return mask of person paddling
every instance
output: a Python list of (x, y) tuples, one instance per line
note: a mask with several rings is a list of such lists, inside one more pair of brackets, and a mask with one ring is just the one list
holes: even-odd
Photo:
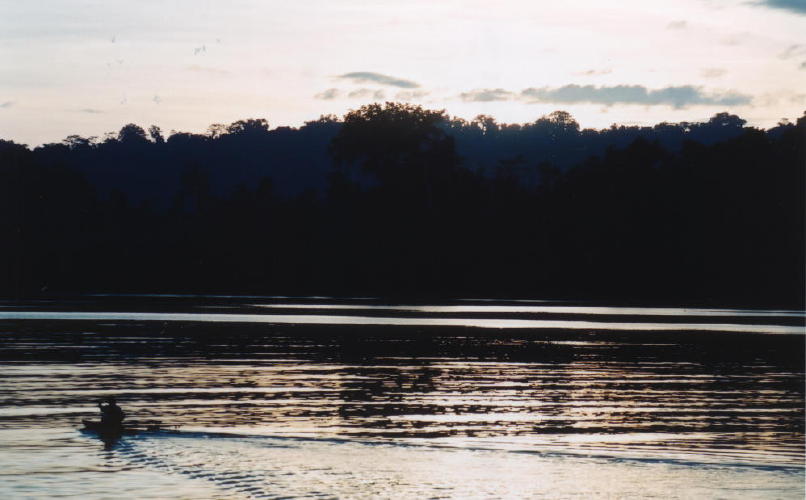
[(125, 414), (121, 408), (116, 403), (114, 396), (110, 396), (98, 402), (98, 406), (101, 412), (101, 425), (111, 427), (122, 428), (122, 423), (125, 418)]

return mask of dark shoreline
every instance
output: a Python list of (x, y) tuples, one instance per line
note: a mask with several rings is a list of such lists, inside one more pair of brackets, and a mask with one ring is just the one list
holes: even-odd
[(180, 291), (142, 292), (124, 292), (89, 291), (85, 292), (51, 292), (13, 296), (0, 294), (0, 304), (17, 305), (48, 303), (79, 304), (92, 300), (129, 305), (150, 301), (150, 307), (174, 304), (191, 303), (195, 305), (216, 304), (226, 301), (264, 300), (307, 303), (325, 300), (336, 303), (363, 305), (363, 304), (384, 305), (483, 304), (493, 302), (499, 305), (541, 305), (644, 307), (705, 308), (718, 309), (748, 309), (806, 311), (806, 301), (783, 301), (758, 297), (752, 300), (729, 297), (691, 298), (652, 295), (642, 298), (613, 295), (572, 296), (552, 295), (547, 298), (524, 295), (468, 294), (463, 295), (430, 293), (404, 294), (363, 293), (359, 291), (334, 293), (319, 291), (310, 291), (295, 293), (253, 293), (241, 291), (214, 291), (202, 293)]

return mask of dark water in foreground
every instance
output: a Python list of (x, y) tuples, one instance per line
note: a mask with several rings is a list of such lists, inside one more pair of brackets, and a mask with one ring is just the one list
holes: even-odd
[[(84, 497), (217, 498), (259, 497), (426, 498), (513, 497), (804, 498), (804, 316), (802, 312), (665, 308), (618, 308), (538, 302), (468, 301), (437, 305), (385, 305), (369, 300), (166, 297), (99, 297), (74, 301), (4, 304), (0, 311), (0, 498)], [(160, 419), (181, 433), (126, 437), (112, 448), (76, 430), (81, 419), (95, 416), (94, 402), (103, 395), (116, 395), (131, 420)]]

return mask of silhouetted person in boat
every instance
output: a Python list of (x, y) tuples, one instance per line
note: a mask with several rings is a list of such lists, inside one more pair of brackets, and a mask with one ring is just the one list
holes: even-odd
[(114, 397), (110, 396), (103, 400), (99, 401), (98, 406), (101, 412), (101, 424), (105, 426), (114, 427), (122, 427), (122, 423), (125, 417), (125, 414), (121, 408), (117, 405)]

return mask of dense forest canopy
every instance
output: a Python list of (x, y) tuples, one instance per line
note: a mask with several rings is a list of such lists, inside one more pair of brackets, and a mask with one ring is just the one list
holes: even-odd
[(89, 292), (298, 293), (599, 298), (803, 306), (804, 294), (804, 170), (806, 166), (806, 116), (765, 131), (750, 127), (739, 117), (723, 112), (702, 123), (662, 123), (651, 127), (617, 126), (602, 130), (582, 129), (569, 113), (558, 111), (523, 125), (501, 124), (487, 115), (468, 121), (405, 103), (368, 104), (340, 118), (325, 115), (298, 128), (272, 127), (264, 118), (212, 125), (206, 134), (172, 133), (131, 124), (101, 139), (69, 136), (62, 142), (33, 148), (0, 139), (0, 225), (6, 241), (0, 250), (0, 293), (7, 296)]

